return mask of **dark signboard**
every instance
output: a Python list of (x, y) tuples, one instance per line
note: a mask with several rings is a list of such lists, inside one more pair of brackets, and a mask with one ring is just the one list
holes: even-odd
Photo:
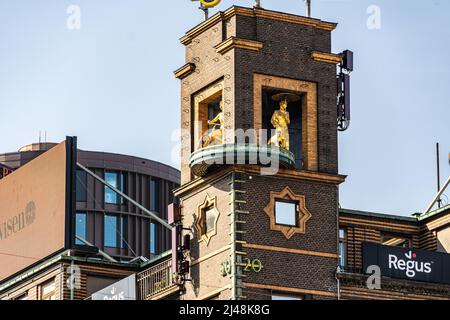
[(93, 294), (92, 295), (92, 300), (136, 300), (136, 275), (134, 274), (113, 284)]
[(381, 275), (387, 277), (437, 283), (443, 283), (450, 284), (450, 254), (407, 248), (388, 246), (370, 243), (363, 243), (363, 266), (365, 273), (370, 265), (374, 265), (379, 266), (381, 271)]

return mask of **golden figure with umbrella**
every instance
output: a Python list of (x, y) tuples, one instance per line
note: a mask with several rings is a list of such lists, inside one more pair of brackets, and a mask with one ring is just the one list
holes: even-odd
[(298, 95), (290, 93), (280, 93), (273, 96), (272, 99), (279, 102), (279, 109), (274, 112), (271, 119), (271, 123), (275, 130), (275, 135), (270, 138), (268, 144), (276, 146), (284, 149), (289, 150), (290, 146), (289, 132), (290, 118), (288, 110), (287, 112), (288, 102), (297, 102), (300, 98)]

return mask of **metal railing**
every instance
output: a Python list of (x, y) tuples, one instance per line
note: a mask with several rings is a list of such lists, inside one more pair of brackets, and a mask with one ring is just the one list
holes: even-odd
[(149, 300), (158, 295), (171, 288), (176, 286), (173, 280), (172, 273), (172, 261), (169, 257), (169, 259), (158, 264), (150, 267), (146, 270), (142, 272), (137, 274), (138, 298), (140, 300)]

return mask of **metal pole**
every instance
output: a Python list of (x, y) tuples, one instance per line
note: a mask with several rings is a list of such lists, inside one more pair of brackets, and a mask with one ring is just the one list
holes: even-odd
[(429, 212), (444, 192), (446, 189), (450, 184), (450, 176), (447, 181), (444, 184), (442, 188), (438, 193), (431, 203), (430, 204), (424, 213), (425, 214)]
[(306, 0), (306, 13), (307, 17), (311, 17), (311, 0)]
[[(440, 190), (440, 160), (439, 143), (436, 143), (436, 152), (437, 170), (437, 192), (441, 191)], [(438, 203), (438, 208), (441, 208), (441, 203), (442, 201), (440, 197), (437, 201)]]
[(205, 5), (201, 4), (200, 8), (204, 13), (205, 20), (207, 20), (209, 17), (209, 10)]
[(99, 181), (118, 194), (130, 202), (152, 218), (160, 223), (165, 227), (171, 231), (173, 227), (167, 222), (159, 217), (158, 216), (156, 212), (151, 211), (147, 209), (137, 202), (116, 188), (109, 184), (103, 179), (85, 167), (79, 163), (77, 161), (77, 166), (93, 177), (95, 179)]
[(261, 1), (259, 0), (255, 0), (254, 7), (255, 8), (261, 8)]

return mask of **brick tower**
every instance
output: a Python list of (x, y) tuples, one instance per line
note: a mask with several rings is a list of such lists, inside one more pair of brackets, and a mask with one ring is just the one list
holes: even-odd
[[(185, 299), (270, 299), (290, 297), (296, 299), (334, 299), (338, 296), (335, 275), (338, 264), (338, 186), (345, 178), (338, 174), (336, 108), (337, 101), (336, 66), (343, 60), (341, 55), (331, 53), (331, 33), (336, 24), (310, 18), (256, 8), (233, 7), (218, 13), (186, 33), (181, 42), (186, 48), (186, 64), (175, 72), (181, 83), (182, 162), (181, 168), (182, 182), (175, 194), (179, 197), (183, 227), (191, 237), (189, 282), (185, 284)], [(281, 99), (286, 99), (290, 116), (289, 136), (290, 140), (289, 149), (267, 143), (274, 130), (272, 117), (277, 110)]]

